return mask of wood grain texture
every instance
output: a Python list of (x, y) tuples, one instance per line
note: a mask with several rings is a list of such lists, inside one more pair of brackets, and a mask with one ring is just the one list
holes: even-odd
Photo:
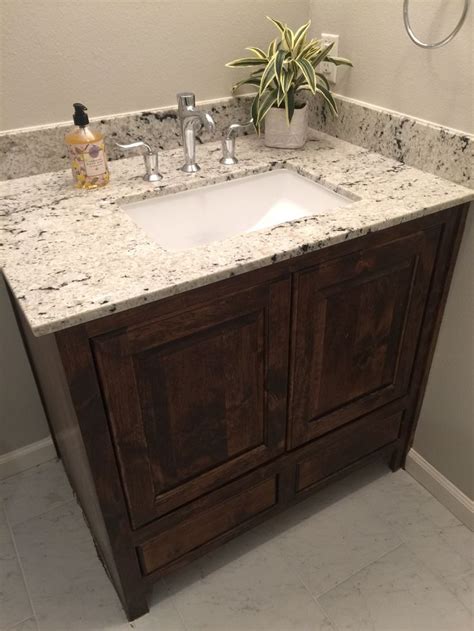
[(176, 313), (92, 339), (93, 348), (133, 524), (138, 527), (262, 464), (283, 453), (285, 445), (289, 332), (290, 280), (283, 279)]
[(132, 620), (142, 615), (148, 611), (146, 596), (147, 590), (142, 581), (140, 568), (132, 543), (129, 524), (129, 518), (120, 480), (114, 448), (96, 375), (93, 359), (88, 339), (82, 326), (56, 334), (57, 344), (77, 419), (77, 423), (85, 449), (82, 466), (89, 470), (93, 479), (103, 518), (113, 553), (120, 583), (119, 595), (128, 618)]
[(230, 532), (238, 525), (276, 505), (277, 499), (277, 478), (273, 477), (262, 481), (255, 485), (249, 487), (206, 510), (202, 510), (182, 521), (175, 527), (162, 533), (139, 548), (139, 554), (144, 574), (148, 574), (168, 564), (222, 534)]
[(441, 230), (439, 226), (393, 240), (373, 248), (361, 250), (296, 274), (293, 307), (293, 347), (290, 384), (291, 389), (289, 430), (291, 447), (296, 447), (399, 397), (408, 391), (414, 358)]
[(309, 457), (303, 459), (297, 463), (296, 480), (296, 492), (306, 490), (311, 486), (316, 484), (326, 477), (387, 445), (394, 442), (398, 439), (404, 410), (393, 411), (383, 408), (348, 424), (320, 439)]

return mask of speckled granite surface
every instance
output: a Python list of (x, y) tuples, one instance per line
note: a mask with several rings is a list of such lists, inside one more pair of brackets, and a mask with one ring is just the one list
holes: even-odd
[(339, 117), (332, 117), (325, 103), (319, 98), (310, 99), (310, 126), (330, 135), (379, 153), (385, 156), (415, 167), (468, 187), (474, 188), (474, 136), (443, 127), (373, 106), (368, 106), (352, 100), (338, 97)]
[[(337, 96), (340, 113), (339, 118), (332, 118), (320, 97), (309, 97), (310, 109), (310, 126), (323, 132), (452, 181), (474, 188), (474, 136), (391, 112), (382, 108), (367, 105)], [(9, 179), (64, 169), (69, 166), (64, 149), (64, 134), (70, 123), (10, 132), (0, 132), (0, 180)], [(140, 138), (159, 149), (168, 150), (181, 146), (175, 108), (162, 108), (144, 112), (107, 117), (94, 122), (105, 134), (108, 153), (111, 160), (124, 157), (124, 153), (114, 145), (115, 140), (126, 142)], [(219, 130), (233, 122), (244, 122), (249, 118), (250, 104), (249, 97), (220, 99), (198, 105), (212, 112)], [(202, 133), (201, 140), (205, 142), (210, 139), (207, 133)]]
[[(42, 335), (267, 265), (409, 220), (473, 199), (473, 191), (315, 131), (305, 150), (281, 151), (265, 148), (259, 138), (252, 136), (238, 140), (239, 165), (232, 167), (219, 165), (220, 147), (216, 142), (200, 146), (198, 159), (203, 169), (198, 175), (189, 176), (177, 170), (181, 160), (180, 149), (162, 153), (161, 164), (164, 180), (157, 186), (142, 181), (143, 163), (140, 157), (117, 161), (111, 164), (111, 184), (100, 190), (79, 192), (72, 189), (69, 170), (0, 183), (0, 265), (35, 334)], [(341, 209), (199, 247), (182, 254), (165, 251), (147, 237), (121, 209), (120, 202), (125, 198), (130, 201), (170, 193), (282, 167), (291, 169), (357, 200)]]
[[(74, 126), (72, 122), (8, 132), (0, 132), (0, 180), (10, 179), (65, 169), (69, 167), (64, 140), (64, 134)], [(101, 119), (91, 118), (91, 124), (105, 135), (107, 154), (111, 161), (130, 156), (115, 145), (115, 140), (124, 144), (140, 139), (159, 150), (169, 150), (181, 146), (181, 137), (177, 119), (177, 107), (156, 109), (149, 111), (105, 117)], [(247, 98), (242, 98), (227, 98), (198, 104), (198, 108), (208, 110), (215, 119), (217, 128), (221, 130), (232, 123), (248, 121), (251, 101)], [(205, 131), (199, 134), (199, 141), (204, 142), (209, 141), (209, 134)]]

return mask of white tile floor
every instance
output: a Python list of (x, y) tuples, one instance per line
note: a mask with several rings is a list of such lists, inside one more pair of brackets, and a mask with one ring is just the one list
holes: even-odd
[(157, 585), (152, 599), (150, 614), (129, 625), (99, 561), (81, 512), (74, 500), (60, 462), (50, 462), (0, 483), (0, 563), (0, 631), (89, 631), (93, 630), (182, 631), (214, 630), (219, 631), (473, 631), (473, 534), (404, 471), (393, 474), (377, 464), (331, 486), (310, 499), (203, 558)]

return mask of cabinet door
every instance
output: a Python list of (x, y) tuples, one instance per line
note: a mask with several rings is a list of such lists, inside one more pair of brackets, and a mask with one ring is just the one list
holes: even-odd
[(374, 247), (331, 260), (296, 274), (293, 314), (289, 442), (291, 447), (298, 446), (399, 397), (407, 393), (440, 234), (439, 226)]
[(133, 525), (139, 526), (184, 504), (284, 452), (286, 424), (290, 285), (288, 278), (267, 285), (256, 287), (145, 323), (95, 338), (92, 343), (104, 398)]

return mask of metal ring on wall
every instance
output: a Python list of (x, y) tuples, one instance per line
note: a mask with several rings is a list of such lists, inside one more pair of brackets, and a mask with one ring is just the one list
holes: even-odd
[(445, 38), (437, 43), (429, 44), (422, 42), (414, 33), (411, 27), (409, 19), (409, 0), (404, 0), (403, 11), (403, 15), (405, 27), (409, 36), (414, 43), (419, 46), (426, 49), (432, 49), (439, 48), (449, 43), (456, 35), (462, 27), (465, 21), (470, 4), (470, 0), (464, 0), (464, 6), (461, 18), (454, 30)]

